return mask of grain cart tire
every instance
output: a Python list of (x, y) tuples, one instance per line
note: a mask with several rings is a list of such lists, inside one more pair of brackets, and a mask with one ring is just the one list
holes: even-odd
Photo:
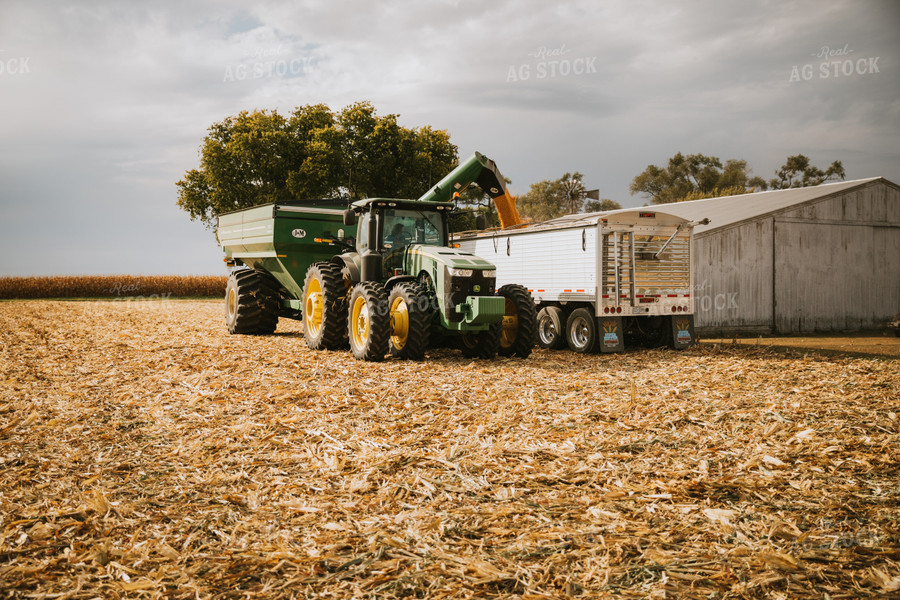
[(429, 341), (432, 314), (430, 308), (429, 299), (420, 285), (413, 283), (401, 283), (393, 287), (388, 297), (390, 327), (389, 352), (393, 357), (412, 360), (422, 360)]
[(489, 330), (472, 333), (463, 333), (459, 336), (458, 345), (464, 357), (471, 358), (491, 359), (496, 355), (499, 349), (501, 336), (503, 327), (502, 322), (491, 324)]
[(526, 359), (531, 353), (537, 338), (537, 324), (536, 307), (528, 289), (518, 284), (508, 284), (500, 287), (497, 293), (506, 299), (506, 308), (502, 323), (501, 339), (498, 353), (502, 356), (517, 356)]
[(592, 352), (597, 348), (598, 342), (598, 332), (596, 320), (592, 312), (586, 308), (579, 308), (572, 311), (567, 320), (566, 325), (566, 341), (570, 349), (575, 352), (582, 353), (588, 353)]
[(375, 282), (364, 282), (356, 285), (352, 290), (349, 303), (348, 326), (348, 333), (351, 351), (355, 358), (368, 361), (382, 361), (388, 351), (388, 345), (390, 334), (390, 320), (387, 305), (387, 294), (382, 285)]
[(231, 272), (226, 285), (225, 302), (225, 321), (230, 334), (272, 334), (276, 328), (280, 306), (278, 285), (272, 277), (266, 273), (252, 269), (242, 269)]
[(541, 309), (537, 316), (538, 344), (541, 348), (558, 350), (566, 347), (565, 324), (565, 314), (561, 308), (554, 306), (548, 306)]
[(302, 293), (303, 307), (303, 330), (307, 345), (311, 349), (338, 349), (346, 346), (347, 326), (347, 315), (346, 292), (340, 266), (327, 262), (320, 262), (312, 264), (307, 272)]

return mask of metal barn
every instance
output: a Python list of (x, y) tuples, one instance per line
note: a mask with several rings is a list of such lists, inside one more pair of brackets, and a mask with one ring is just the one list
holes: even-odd
[(710, 219), (710, 224), (696, 226), (694, 256), (696, 325), (699, 332), (707, 334), (768, 333), (785, 334), (879, 328), (900, 311), (900, 186), (879, 177), (801, 188), (668, 204), (659, 209), (690, 220)]

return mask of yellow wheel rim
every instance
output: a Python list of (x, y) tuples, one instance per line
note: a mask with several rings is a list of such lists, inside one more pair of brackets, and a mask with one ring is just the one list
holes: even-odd
[(392, 346), (398, 350), (404, 348), (408, 338), (409, 332), (409, 316), (407, 303), (400, 297), (396, 297), (392, 303), (390, 309), (391, 342)]
[(229, 291), (226, 303), (228, 317), (230, 318), (234, 316), (237, 311), (237, 297), (236, 290), (232, 289)]
[(322, 328), (324, 307), (323, 296), (320, 282), (314, 278), (309, 284), (306, 297), (304, 303), (304, 316), (307, 332), (313, 336), (317, 336)]
[(514, 344), (516, 339), (518, 327), (518, 321), (516, 308), (514, 302), (508, 298), (506, 300), (505, 315), (502, 320), (501, 343), (501, 347), (508, 348)]
[(362, 348), (368, 339), (369, 335), (369, 327), (370, 323), (368, 306), (365, 299), (361, 296), (356, 298), (351, 311), (351, 321), (350, 332), (353, 343), (356, 348)]

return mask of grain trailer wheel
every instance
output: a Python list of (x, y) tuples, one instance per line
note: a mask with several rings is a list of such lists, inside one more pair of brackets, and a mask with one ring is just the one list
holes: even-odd
[(350, 297), (348, 323), (348, 333), (351, 351), (356, 359), (370, 361), (382, 361), (388, 350), (388, 342), (390, 335), (390, 321), (387, 306), (387, 295), (384, 289), (380, 284), (373, 282), (363, 282), (354, 287)]
[(598, 342), (598, 331), (596, 321), (592, 312), (586, 308), (579, 308), (572, 311), (567, 320), (566, 325), (566, 341), (570, 349), (575, 352), (582, 353), (589, 353), (596, 350)]
[(470, 333), (462, 333), (459, 337), (458, 345), (464, 357), (471, 358), (491, 359), (496, 355), (499, 349), (503, 325), (501, 321), (496, 323), (491, 324), (489, 329), (485, 331)]
[(302, 294), (303, 331), (308, 347), (315, 350), (322, 349), (337, 349), (346, 346), (347, 325), (346, 290), (339, 265), (327, 262), (320, 262), (312, 264), (307, 272)]
[(225, 318), (228, 331), (232, 334), (272, 334), (276, 329), (280, 304), (277, 282), (268, 274), (252, 269), (240, 269), (232, 272), (226, 284), (225, 303)]
[(517, 356), (526, 359), (531, 353), (537, 338), (537, 322), (536, 307), (528, 289), (518, 284), (507, 284), (498, 289), (498, 295), (503, 296), (506, 300), (505, 314), (503, 318), (500, 345), (498, 352), (501, 356)]
[(400, 283), (393, 288), (388, 297), (390, 325), (389, 353), (396, 358), (415, 360), (422, 360), (429, 342), (432, 313), (430, 309), (430, 300), (425, 293), (421, 293), (421, 286), (414, 283)]
[(561, 308), (554, 306), (548, 306), (541, 309), (537, 314), (538, 345), (543, 348), (548, 349), (561, 349), (566, 347), (566, 341), (565, 330), (566, 318), (565, 314)]

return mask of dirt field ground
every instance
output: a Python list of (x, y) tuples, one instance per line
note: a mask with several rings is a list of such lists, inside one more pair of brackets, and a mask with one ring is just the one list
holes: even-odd
[(807, 336), (766, 337), (748, 338), (728, 338), (704, 339), (703, 343), (714, 344), (736, 343), (766, 348), (789, 350), (803, 353), (810, 352), (821, 354), (840, 356), (848, 356), (900, 358), (900, 337), (880, 331), (871, 331), (836, 335), (832, 334), (823, 334)]
[(897, 359), (782, 351), (756, 344), (704, 343), (684, 352), (635, 350), (617, 356), (538, 351), (528, 360), (469, 361), (449, 349), (430, 351), (426, 362), (359, 363), (343, 352), (314, 353), (306, 349), (297, 323), (282, 320), (276, 336), (232, 337), (224, 331), (221, 302), (31, 302), (0, 302), (0, 597), (15, 598), (707, 598), (900, 598), (900, 378)]

